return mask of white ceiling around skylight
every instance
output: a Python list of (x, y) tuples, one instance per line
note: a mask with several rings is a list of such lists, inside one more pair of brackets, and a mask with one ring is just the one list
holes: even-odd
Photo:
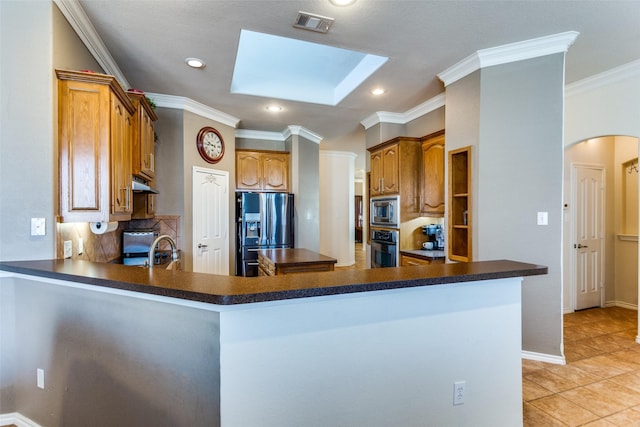
[(384, 64), (388, 58), (340, 48), (241, 29), (240, 37), (231, 87), (231, 93), (243, 94), (328, 105), (336, 105)]

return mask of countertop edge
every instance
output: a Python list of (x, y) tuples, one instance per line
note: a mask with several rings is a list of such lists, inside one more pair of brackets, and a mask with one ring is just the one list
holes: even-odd
[[(233, 276), (219, 276), (196, 273), (114, 265), (105, 269), (103, 264), (84, 261), (43, 260), (39, 261), (10, 261), (0, 262), (0, 270), (15, 273), (161, 296), (221, 305), (231, 305), (376, 291), (528, 276), (548, 274), (548, 267), (505, 260), (414, 267), (365, 270), (352, 270), (279, 276), (268, 278), (240, 278)], [(211, 290), (195, 289), (186, 289), (191, 283), (193, 288), (203, 288), (210, 284)], [(306, 278), (300, 285), (299, 278)], [(111, 270), (117, 273), (110, 277)]]
[(398, 252), (402, 255), (428, 260), (445, 260), (446, 258), (444, 251), (434, 250), (414, 249), (416, 250), (401, 250)]

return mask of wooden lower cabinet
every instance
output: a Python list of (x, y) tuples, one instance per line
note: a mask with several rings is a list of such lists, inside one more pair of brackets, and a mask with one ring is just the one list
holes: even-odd
[(430, 260), (422, 258), (410, 256), (409, 255), (401, 254), (400, 257), (400, 266), (412, 266), (423, 265), (436, 264), (440, 264), (444, 263), (444, 259), (438, 259)]

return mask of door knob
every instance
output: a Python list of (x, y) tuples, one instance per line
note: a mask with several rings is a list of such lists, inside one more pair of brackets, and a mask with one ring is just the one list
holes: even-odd
[(206, 248), (209, 246), (205, 244), (200, 244), (202, 243), (198, 244), (198, 247), (199, 249)]
[(577, 244), (577, 247), (575, 244), (574, 247), (581, 248), (588, 248), (588, 245)]

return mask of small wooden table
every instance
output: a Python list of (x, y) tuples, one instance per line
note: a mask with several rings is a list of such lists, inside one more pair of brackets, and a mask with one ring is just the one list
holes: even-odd
[(302, 248), (289, 248), (287, 249), (265, 249), (258, 251), (259, 276), (268, 276), (308, 272), (318, 272), (333, 271), (337, 260), (321, 254)]

